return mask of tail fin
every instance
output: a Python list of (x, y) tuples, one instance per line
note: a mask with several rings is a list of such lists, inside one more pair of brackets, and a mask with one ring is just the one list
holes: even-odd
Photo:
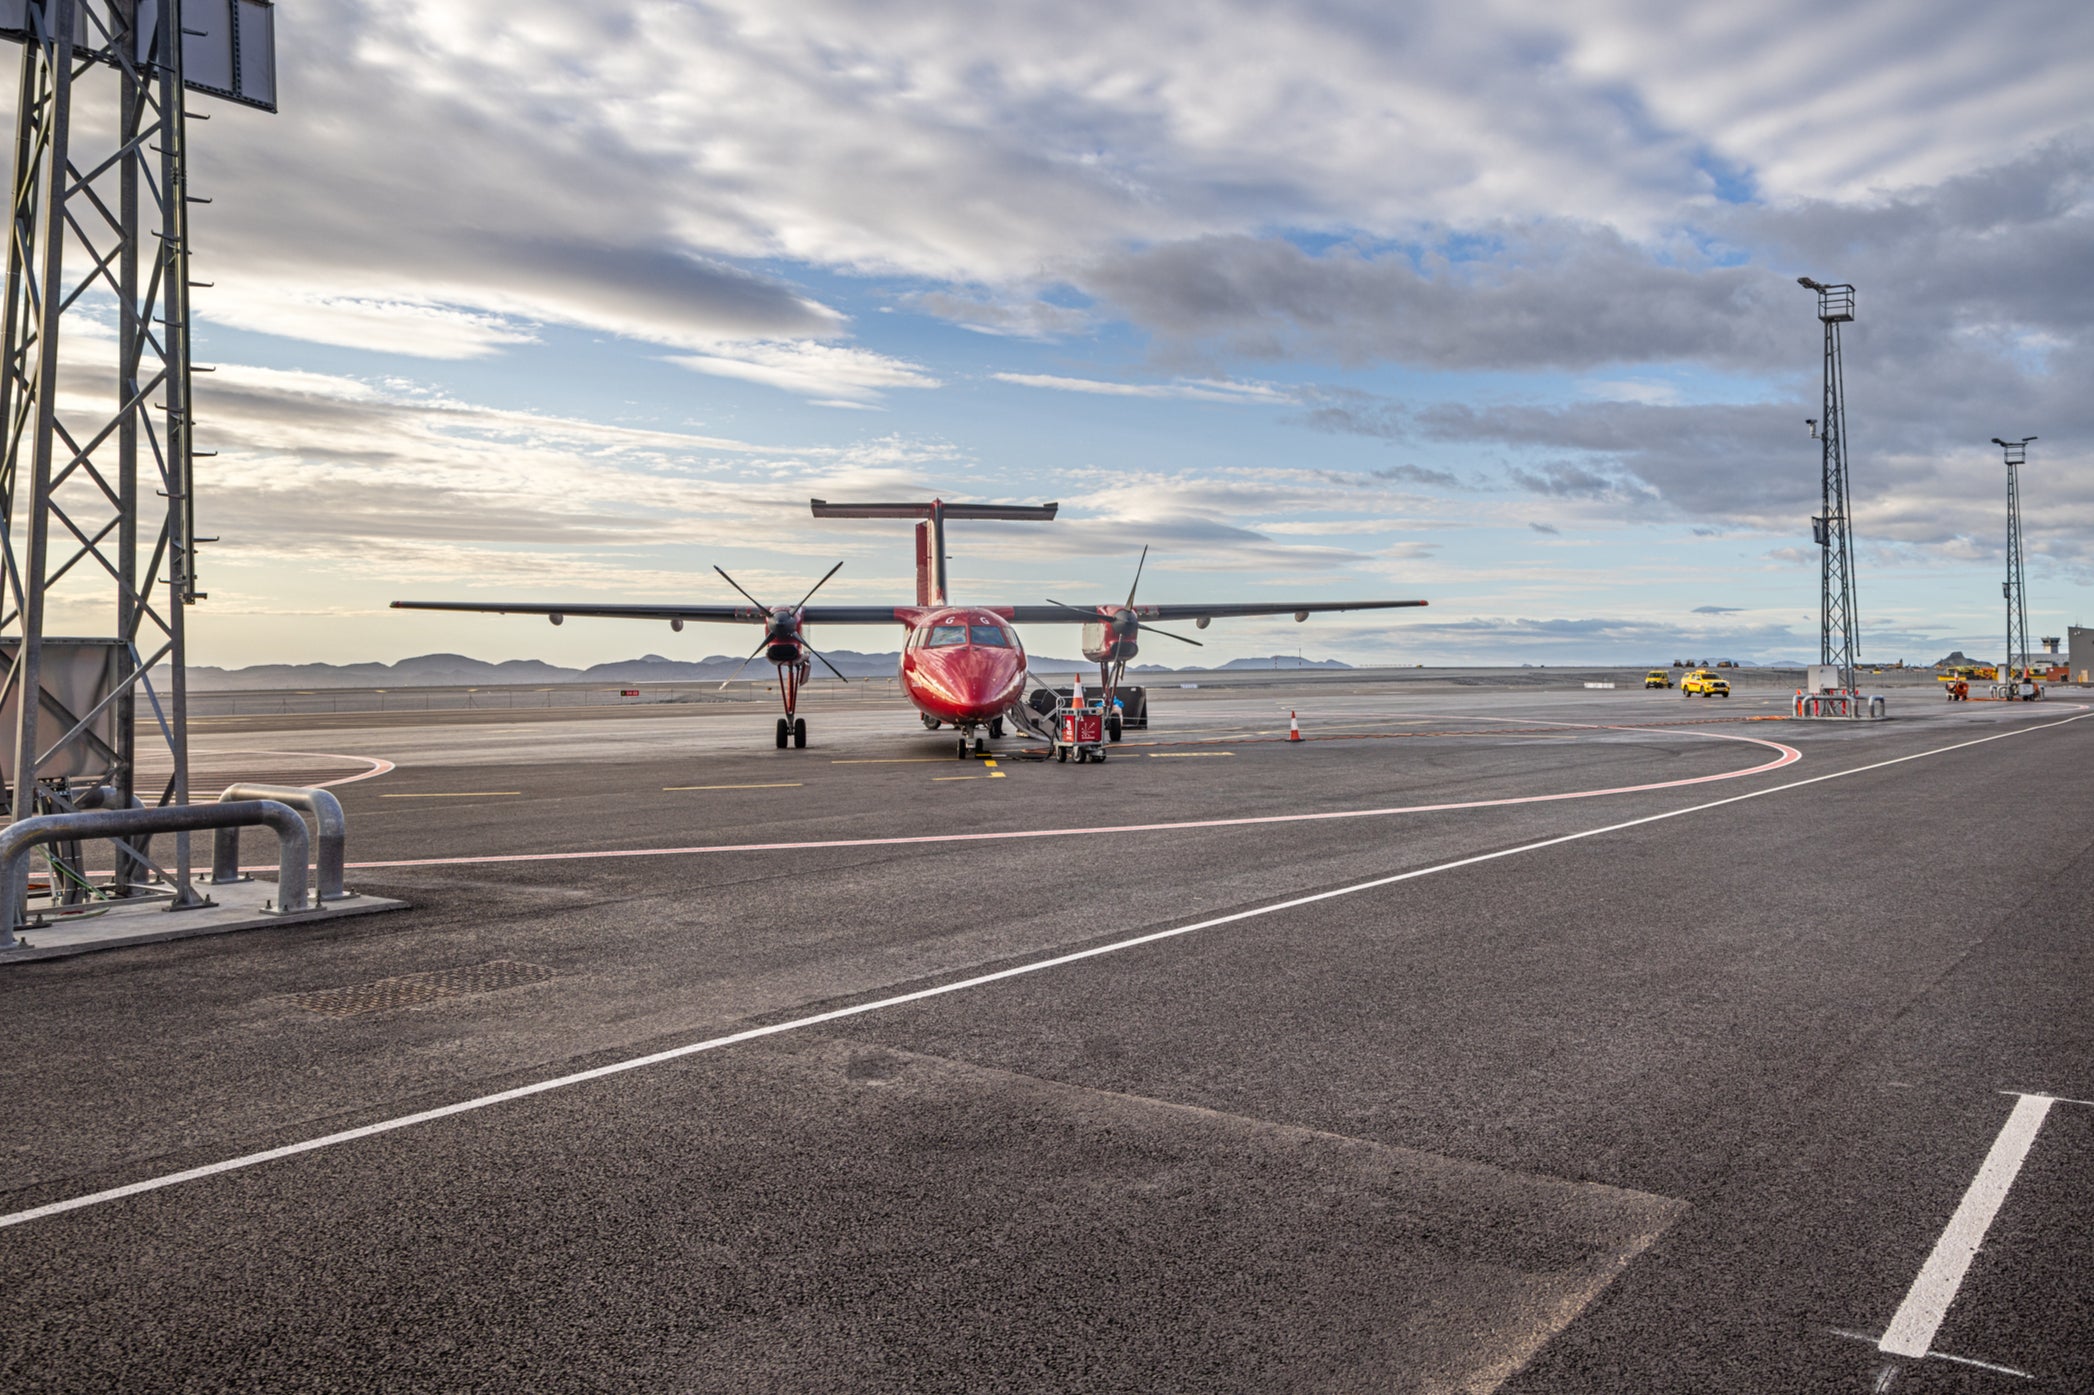
[(946, 567), (943, 527), (946, 518), (1024, 521), (1050, 521), (1056, 516), (1058, 504), (1017, 506), (1011, 505), (948, 504), (939, 499), (921, 503), (834, 503), (814, 498), (810, 502), (813, 516), (829, 518), (910, 518), (928, 520), (917, 527), (917, 592), (919, 605), (941, 605), (947, 602)]

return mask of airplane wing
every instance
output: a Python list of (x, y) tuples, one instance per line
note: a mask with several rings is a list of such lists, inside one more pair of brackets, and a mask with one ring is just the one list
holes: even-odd
[[(443, 602), (393, 601), (390, 607), (405, 610), (535, 615), (563, 618), (567, 617), (734, 623), (766, 622), (771, 612), (752, 605), (701, 604), (697, 605), (607, 605), (596, 603), (569, 604), (530, 602)], [(903, 624), (915, 606), (806, 606), (800, 616), (805, 623), (838, 624)]]
[[(1290, 614), (1304, 616), (1308, 613), (1396, 608), (1421, 607), (1429, 603), (1424, 600), (1374, 601), (1138, 604), (1132, 608), (1138, 620), (1185, 620)], [(1099, 619), (1122, 607), (1110, 606), (1082, 608), (1053, 605), (1024, 605), (993, 608), (1002, 613), (1007, 613), (1014, 623), (1073, 623)]]

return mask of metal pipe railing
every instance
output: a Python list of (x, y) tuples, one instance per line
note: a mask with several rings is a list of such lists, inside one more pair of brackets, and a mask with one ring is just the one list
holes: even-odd
[[(337, 798), (323, 788), (282, 786), (240, 782), (226, 788), (218, 797), (220, 802), (239, 800), (274, 800), (313, 816), (315, 828), (317, 900), (322, 903), (351, 897), (343, 885), (346, 850), (346, 816)], [(220, 828), (214, 839), (211, 883), (224, 884), (238, 881), (238, 827)]]
[(22, 925), (26, 906), (30, 854), (36, 846), (53, 842), (134, 836), (265, 824), (277, 833), (279, 841), (277, 909), (286, 913), (312, 909), (308, 884), (309, 839), (303, 817), (287, 804), (270, 798), (199, 805), (183, 805), (41, 815), (17, 821), (0, 831), (0, 949), (15, 947), (14, 931)]

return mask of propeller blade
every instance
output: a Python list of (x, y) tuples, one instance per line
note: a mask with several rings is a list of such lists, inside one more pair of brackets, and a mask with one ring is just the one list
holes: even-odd
[(1204, 647), (1204, 643), (1157, 627), (1146, 623), (1139, 623), (1138, 627), (1141, 631), (1159, 634), (1198, 647)]
[(724, 691), (729, 684), (738, 679), (749, 663), (754, 661), (768, 646), (770, 642), (770, 636), (768, 631), (764, 638), (755, 649), (733, 672), (728, 679), (724, 680), (717, 691)]
[(848, 679), (823, 655), (802, 641), (802, 649), (817, 659), (835, 675), (839, 680), (847, 683)]
[(1046, 603), (1092, 619), (1102, 618), (1096, 607), (1084, 608), (1066, 604), (1050, 598), (1046, 598)]
[(715, 564), (714, 568), (735, 590), (741, 594), (760, 610), (768, 610), (765, 606), (747, 591), (719, 566)]
[(830, 579), (843, 564), (841, 560), (813, 585), (799, 603), (794, 608), (796, 614), (805, 606), (815, 592)]
[(1138, 563), (1133, 582), (1130, 586), (1126, 607), (1131, 609), (1134, 604), (1136, 592), (1149, 548), (1145, 545)]

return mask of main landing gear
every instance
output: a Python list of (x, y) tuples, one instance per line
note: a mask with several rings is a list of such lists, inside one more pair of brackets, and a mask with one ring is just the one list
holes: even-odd
[(804, 718), (797, 718), (788, 719), (781, 716), (776, 723), (776, 749), (786, 749), (789, 743), (796, 748), (804, 748), (807, 743), (807, 725)]

